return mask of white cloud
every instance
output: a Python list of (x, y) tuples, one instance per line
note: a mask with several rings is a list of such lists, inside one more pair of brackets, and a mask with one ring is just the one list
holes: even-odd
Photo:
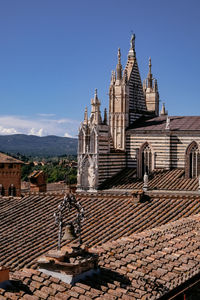
[(3, 135), (7, 135), (20, 133), (14, 128), (5, 128), (2, 126), (0, 126), (0, 134)]
[(60, 119), (50, 118), (42, 116), (38, 116), (34, 118), (33, 117), (17, 116), (0, 116), (0, 135), (15, 134), (19, 133), (24, 134), (35, 135), (39, 136), (54, 135), (70, 137), (76, 137), (78, 129), (80, 122), (75, 120), (65, 119), (64, 118)]
[(72, 136), (66, 132), (64, 135), (64, 137), (68, 137), (71, 138)]
[(54, 114), (52, 114), (48, 113), (50, 114), (42, 113), (38, 113), (37, 115), (41, 117), (52, 117), (56, 115)]
[(45, 135), (45, 132), (43, 128), (41, 128), (38, 130), (34, 128), (30, 128), (32, 129), (28, 132), (28, 135), (33, 135), (40, 136), (40, 137)]

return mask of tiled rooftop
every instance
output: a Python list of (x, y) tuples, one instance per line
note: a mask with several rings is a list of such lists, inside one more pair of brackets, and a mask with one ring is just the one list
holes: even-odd
[[(182, 191), (197, 191), (199, 186), (198, 178), (192, 178), (186, 179), (184, 176), (185, 173), (183, 169), (171, 169), (173, 170), (155, 169), (149, 176), (149, 180), (148, 184), (149, 190), (159, 190)], [(143, 179), (136, 178), (136, 169), (130, 168), (126, 168), (103, 184), (101, 189), (124, 189), (129, 190), (138, 189), (142, 189), (143, 185)]]
[[(84, 208), (86, 217), (82, 227), (82, 241), (90, 246), (99, 245), (108, 241), (131, 235), (135, 232), (139, 232), (185, 217), (200, 213), (200, 196), (190, 195), (185, 196), (177, 195), (155, 195), (139, 202), (130, 195), (98, 193), (99, 194), (83, 194), (77, 196)], [(57, 228), (54, 223), (54, 219), (53, 214), (56, 210), (58, 205), (63, 199), (63, 195), (38, 194), (38, 195), (28, 195), (21, 199), (9, 197), (0, 198), (0, 251), (1, 255), (0, 260), (0, 264), (8, 266), (12, 269), (21, 268), (25, 266), (33, 266), (32, 261), (39, 256), (49, 250), (56, 247), (57, 235)], [(72, 213), (68, 218), (72, 219)]]
[(26, 299), (30, 300), (45, 299), (78, 299), (82, 300), (97, 299), (122, 299), (126, 300), (143, 299), (158, 299), (164, 296), (169, 300), (170, 293), (175, 293), (178, 286), (188, 286), (191, 282), (195, 283), (199, 279), (198, 275), (200, 271), (200, 256), (199, 252), (200, 242), (200, 214), (192, 217), (182, 219), (151, 230), (144, 231), (138, 234), (132, 234), (131, 236), (121, 238), (115, 241), (108, 242), (92, 250), (99, 254), (99, 259), (100, 273), (87, 278), (77, 283), (73, 286), (62, 282), (58, 279), (49, 276), (35, 270), (27, 269), (15, 272), (12, 276), (12, 285), (8, 290), (4, 289), (0, 289), (0, 299)]
[(23, 164), (23, 162), (19, 160), (7, 155), (3, 153), (0, 153), (0, 163), (12, 163)]
[[(170, 122), (170, 130), (179, 131), (187, 130), (192, 131), (200, 130), (200, 116), (169, 116)], [(136, 130), (151, 130), (149, 131), (158, 130), (165, 130), (166, 124), (166, 120), (167, 116), (158, 116), (160, 117), (151, 118), (147, 118), (143, 117), (137, 120), (131, 127), (131, 129)]]

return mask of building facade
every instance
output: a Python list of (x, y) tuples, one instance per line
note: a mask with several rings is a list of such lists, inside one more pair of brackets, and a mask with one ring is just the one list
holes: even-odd
[(111, 80), (109, 90), (109, 113), (108, 117), (105, 109), (104, 118), (102, 121), (100, 109), (100, 103), (96, 91), (91, 103), (92, 108), (90, 117), (88, 117), (86, 108), (84, 120), (79, 129), (78, 168), (78, 182), (77, 186), (78, 190), (88, 190), (93, 191), (98, 189), (105, 180), (113, 176), (124, 168), (135, 168), (137, 171), (137, 177), (142, 178), (145, 173), (149, 174), (156, 169), (167, 169), (178, 168), (185, 169), (185, 178), (193, 178), (200, 175), (200, 156), (199, 152), (200, 134), (200, 117), (180, 116), (168, 116), (164, 104), (159, 115), (159, 96), (157, 80), (153, 76), (151, 59), (149, 59), (149, 71), (146, 79), (142, 83), (136, 57), (135, 44), (135, 34), (131, 39), (127, 62), (124, 70), (121, 63), (121, 52), (118, 48), (118, 59), (116, 70), (112, 72)]
[(21, 166), (23, 162), (7, 155), (0, 153), (0, 195), (3, 196), (15, 196), (20, 197), (21, 195)]

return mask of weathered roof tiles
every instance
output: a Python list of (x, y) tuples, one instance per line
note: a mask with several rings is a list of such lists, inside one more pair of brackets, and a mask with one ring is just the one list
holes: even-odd
[(199, 250), (200, 244), (200, 215), (195, 216), (178, 220), (159, 227), (113, 241), (108, 242), (91, 250), (99, 254), (99, 259), (100, 273), (79, 282), (73, 286), (35, 270), (28, 269), (17, 271), (12, 275), (14, 290), (10, 290), (0, 289), (1, 299), (79, 299), (83, 300), (96, 299), (122, 299), (126, 300), (143, 299), (158, 299), (162, 297), (169, 298), (177, 293), (177, 288), (181, 286), (187, 288), (191, 283), (195, 284), (199, 280), (200, 266), (200, 258)]
[[(155, 195), (145, 201), (137, 202), (131, 195), (111, 195), (99, 193), (95, 195), (86, 194), (84, 195), (77, 195), (77, 198), (81, 203), (85, 211), (85, 220), (82, 227), (82, 241), (90, 246), (98, 245), (106, 242), (112, 240), (164, 224), (185, 217), (200, 213), (200, 203), (198, 195)], [(26, 196), (22, 199), (8, 198), (0, 198), (0, 208), (1, 212), (0, 219), (0, 263), (13, 269), (20, 268), (33, 265), (33, 260), (50, 249), (55, 248), (57, 243), (57, 227), (55, 226), (53, 214), (56, 210), (58, 205), (63, 199), (63, 195), (54, 195), (40, 194)], [(66, 218), (66, 222), (74, 218), (76, 212), (73, 212)]]

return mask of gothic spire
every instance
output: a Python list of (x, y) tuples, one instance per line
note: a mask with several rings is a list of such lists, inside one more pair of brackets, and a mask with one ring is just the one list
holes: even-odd
[(97, 89), (95, 89), (94, 102), (95, 103), (97, 103), (98, 102)]
[(121, 52), (119, 47), (118, 49), (118, 57), (117, 72), (117, 80), (121, 80), (122, 78), (122, 72), (121, 57)]
[(165, 103), (163, 103), (162, 106), (161, 110), (160, 115), (163, 116), (167, 115), (167, 112), (165, 108)]
[(100, 102), (97, 95), (97, 89), (95, 89), (95, 92), (94, 99), (91, 100), (92, 109), (91, 110), (91, 114), (90, 121), (91, 119), (93, 123), (100, 124), (102, 122), (101, 119), (100, 106)]
[(151, 63), (151, 58), (149, 58), (149, 66), (148, 79), (147, 77), (148, 81), (148, 88), (152, 88), (152, 83), (153, 77), (151, 71), (152, 64)]
[(107, 125), (107, 111), (105, 107), (104, 112), (104, 124)]
[(151, 60), (151, 56), (149, 59), (149, 74), (151, 74), (151, 66), (152, 68)]
[(84, 124), (87, 124), (88, 122), (88, 114), (87, 107), (85, 108), (84, 117)]

